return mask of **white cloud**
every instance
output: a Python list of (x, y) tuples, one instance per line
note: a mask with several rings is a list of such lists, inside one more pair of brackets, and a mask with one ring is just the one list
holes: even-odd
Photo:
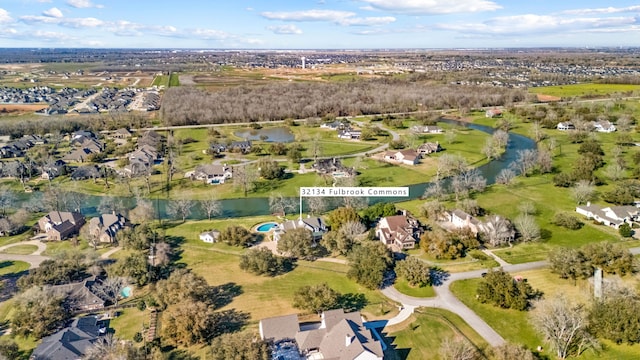
[(603, 14), (623, 13), (628, 12), (640, 12), (640, 5), (635, 5), (633, 6), (618, 8), (611, 7), (603, 8), (595, 8), (579, 9), (563, 11), (562, 14), (575, 15), (580, 15)]
[(260, 14), (266, 18), (272, 20), (295, 21), (319, 21), (336, 22), (341, 19), (352, 17), (357, 14), (353, 12), (332, 10), (319, 10), (315, 9), (313, 10), (286, 12), (264, 12)]
[(283, 25), (269, 26), (268, 25), (267, 30), (271, 31), (276, 34), (295, 35), (297, 35), (302, 34), (302, 30), (300, 29), (296, 26), (292, 24), (287, 24), (289, 25)]
[(103, 8), (103, 5), (95, 4), (93, 3), (89, 0), (68, 0), (67, 3), (70, 6), (76, 8)]
[(4, 9), (0, 8), (0, 24), (4, 24), (11, 23), (15, 20), (10, 16), (9, 12)]
[(104, 21), (91, 17), (87, 18), (58, 18), (47, 16), (36, 16), (29, 15), (25, 16), (21, 16), (19, 19), (23, 22), (29, 24), (35, 24), (39, 23), (50, 24), (54, 24), (66, 27), (75, 28), (93, 28), (102, 26), (106, 24)]
[(573, 18), (564, 16), (526, 14), (493, 18), (481, 23), (438, 24), (435, 28), (443, 30), (450, 30), (468, 34), (476, 34), (505, 36), (545, 34), (552, 33), (559, 34), (573, 32), (598, 32), (607, 31), (611, 32), (624, 30), (637, 23), (636, 19), (632, 17), (606, 17), (602, 18), (594, 17), (581, 17)]
[(223, 31), (211, 29), (195, 29), (190, 32), (191, 35), (198, 38), (206, 40), (221, 40), (228, 39), (231, 35)]
[(271, 20), (292, 21), (301, 22), (310, 21), (329, 22), (345, 26), (372, 26), (388, 24), (397, 20), (393, 17), (357, 17), (356, 13), (347, 11), (327, 10), (314, 9), (312, 10), (285, 12), (264, 12), (260, 14), (266, 18)]
[(462, 13), (468, 13), (499, 10), (502, 6), (493, 1), (485, 0), (457, 0), (453, 1), (449, 0), (358, 0), (368, 4), (371, 8), (388, 11), (396, 13), (413, 14), (439, 14)]
[(56, 18), (61, 18), (63, 17), (63, 13), (57, 8), (55, 7), (51, 8), (51, 9), (43, 11), (43, 15), (46, 16)]

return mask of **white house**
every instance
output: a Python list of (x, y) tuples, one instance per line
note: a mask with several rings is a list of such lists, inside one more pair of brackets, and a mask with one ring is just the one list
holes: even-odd
[(574, 130), (575, 130), (575, 126), (572, 122), (568, 121), (564, 122), (559, 122), (557, 125), (557, 130), (563, 131)]
[(200, 234), (199, 236), (200, 240), (201, 240), (207, 243), (213, 243), (217, 242), (219, 238), (220, 232), (216, 230), (210, 230), (212, 231), (207, 231)]
[(593, 123), (593, 127), (595, 131), (599, 132), (608, 133), (614, 132), (616, 131), (616, 127), (610, 122), (605, 120), (601, 120)]
[(361, 136), (361, 132), (360, 130), (346, 129), (344, 130), (340, 130), (338, 133), (338, 137), (342, 139), (355, 140), (360, 140)]
[(640, 221), (640, 209), (634, 206), (614, 206), (604, 207), (597, 205), (593, 205), (589, 202), (584, 206), (580, 206), (576, 207), (576, 212), (585, 216), (590, 219), (595, 220), (607, 226), (613, 227), (617, 229), (624, 223), (632, 224), (630, 223)]
[(416, 150), (412, 149), (405, 149), (407, 150), (387, 151), (384, 155), (384, 159), (388, 161), (396, 162), (408, 165), (414, 165), (418, 164), (421, 156)]
[(289, 231), (294, 229), (303, 228), (309, 230), (312, 234), (314, 240), (319, 240), (328, 230), (327, 226), (321, 218), (317, 217), (312, 217), (308, 216), (307, 218), (301, 218), (294, 220), (288, 220), (278, 225), (278, 227), (274, 229), (273, 236), (273, 240), (277, 242), (283, 234)]

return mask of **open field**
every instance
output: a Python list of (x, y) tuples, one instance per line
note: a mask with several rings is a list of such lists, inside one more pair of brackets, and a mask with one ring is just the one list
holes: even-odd
[(50, 105), (46, 104), (10, 104), (0, 103), (0, 115), (13, 114), (30, 113), (47, 108)]
[(630, 93), (640, 90), (640, 85), (616, 84), (582, 83), (584, 84), (577, 84), (543, 87), (538, 87), (528, 88), (531, 93), (555, 96), (564, 98), (573, 97), (602, 97), (617, 93)]
[(9, 254), (26, 255), (31, 254), (36, 251), (37, 251), (38, 247), (34, 245), (30, 245), (29, 244), (25, 245), (18, 245), (10, 247), (2, 251), (0, 253)]

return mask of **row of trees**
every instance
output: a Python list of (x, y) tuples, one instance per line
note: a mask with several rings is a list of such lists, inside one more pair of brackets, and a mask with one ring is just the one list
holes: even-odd
[(289, 118), (303, 118), (322, 117), (328, 114), (337, 116), (405, 112), (418, 111), (420, 107), (444, 109), (453, 108), (478, 108), (486, 106), (498, 106), (520, 101), (526, 97), (523, 90), (494, 87), (464, 86), (464, 91), (460, 90), (461, 86), (449, 85), (435, 85), (431, 82), (382, 79), (378, 80), (366, 80), (347, 83), (274, 83), (258, 87), (238, 87), (224, 91), (208, 92), (190, 87), (174, 87), (167, 90), (163, 99), (162, 116), (167, 125), (178, 125), (240, 122), (249, 120), (256, 121), (281, 120)]

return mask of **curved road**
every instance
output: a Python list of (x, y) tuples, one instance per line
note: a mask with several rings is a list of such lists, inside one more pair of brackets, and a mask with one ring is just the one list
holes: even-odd
[(28, 255), (8, 254), (0, 253), (0, 261), (21, 261), (29, 263), (30, 268), (35, 268), (39, 266), (43, 261), (49, 259), (49, 257), (41, 255), (46, 248), (45, 244), (38, 240), (31, 240), (22, 242), (14, 243), (3, 246), (0, 247), (0, 252), (11, 247), (22, 245), (33, 245), (37, 246), (37, 250), (32, 253)]

